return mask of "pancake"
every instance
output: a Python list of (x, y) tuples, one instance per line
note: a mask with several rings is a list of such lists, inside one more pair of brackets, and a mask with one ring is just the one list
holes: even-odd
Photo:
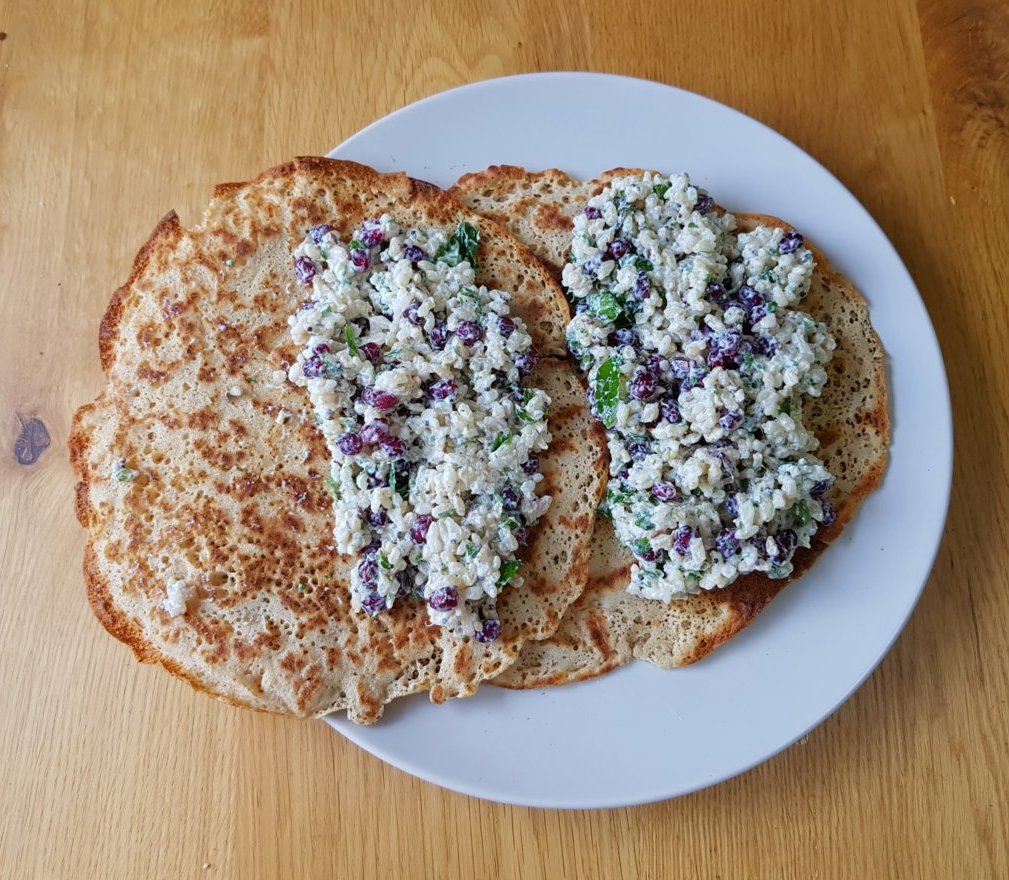
[[(524, 642), (550, 635), (586, 583), (592, 517), (602, 495), (606, 466), (605, 443), (586, 406), (584, 383), (562, 356), (568, 308), (557, 284), (524, 246), (492, 222), (477, 216), (432, 185), (346, 162), (304, 157), (266, 172), (251, 183), (219, 185), (200, 225), (187, 231), (173, 212), (163, 219), (136, 258), (130, 280), (114, 294), (101, 325), (98, 345), (107, 383), (100, 398), (76, 412), (70, 439), (71, 460), (78, 475), (77, 516), (89, 533), (84, 566), (89, 601), (99, 621), (143, 662), (157, 662), (198, 689), (243, 706), (312, 718), (343, 708), (354, 722), (372, 723), (395, 697), (427, 690), (434, 702), (468, 695), (515, 660)], [(525, 320), (542, 359), (529, 381), (552, 397), (549, 426), (555, 440), (542, 460), (543, 488), (554, 500), (525, 551), (524, 585), (504, 591), (498, 604), (503, 635), (488, 645), (430, 626), (424, 605), (407, 601), (374, 619), (350, 606), (350, 570), (358, 561), (338, 555), (333, 545), (331, 500), (324, 484), (330, 461), (306, 391), (273, 377), (297, 356), (286, 323), (304, 296), (292, 281), (291, 253), (309, 228), (326, 221), (344, 237), (364, 220), (388, 211), (405, 225), (454, 228), (466, 221), (481, 232), (477, 282), (513, 292), (513, 312)], [(196, 585), (183, 613), (173, 616), (163, 607), (176, 580)]]
[[(493, 682), (510, 688), (539, 688), (594, 678), (640, 657), (664, 668), (688, 665), (701, 659), (749, 625), (784, 587), (805, 573), (854, 516), (860, 504), (880, 483), (886, 466), (890, 433), (887, 399), (885, 353), (869, 319), (868, 304), (851, 283), (833, 269), (823, 253), (808, 243), (818, 263), (810, 294), (802, 309), (827, 325), (837, 344), (822, 397), (806, 399), (803, 419), (821, 443), (817, 454), (837, 480), (830, 496), (838, 511), (835, 524), (817, 533), (811, 548), (797, 552), (791, 577), (774, 581), (759, 573), (745, 575), (727, 588), (665, 604), (626, 593), (633, 555), (619, 543), (609, 522), (598, 516), (594, 527), (589, 583), (551, 638), (524, 646), (520, 659)], [(574, 215), (615, 176), (639, 172), (616, 169), (584, 183), (556, 169), (532, 173), (510, 166), (496, 166), (461, 178), (450, 192), (472, 209), (494, 218), (526, 243), (558, 280), (566, 261)], [(741, 232), (761, 224), (793, 229), (781, 219), (755, 214), (735, 214)]]

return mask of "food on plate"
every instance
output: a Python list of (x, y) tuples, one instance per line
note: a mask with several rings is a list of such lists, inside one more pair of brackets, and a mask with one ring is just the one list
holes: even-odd
[(613, 521), (619, 541), (635, 555), (629, 591), (642, 597), (666, 601), (730, 585), (742, 574), (758, 571), (778, 579), (791, 574), (793, 553), (834, 520), (833, 506), (823, 498), (834, 480), (813, 453), (818, 443), (802, 424), (802, 400), (820, 395), (835, 344), (823, 325), (797, 309), (809, 290), (814, 257), (799, 235), (771, 226), (736, 235), (733, 216), (713, 210), (713, 200), (693, 187), (685, 174), (669, 178), (649, 174), (615, 179), (575, 217), (570, 258), (562, 279), (577, 308), (568, 330), (568, 345), (589, 379), (591, 404), (608, 431), (611, 466), (605, 514)]
[(401, 229), (388, 213), (357, 228), (348, 243), (327, 225), (313, 228), (294, 252), (299, 281), (312, 292), (289, 320), (293, 340), (302, 349), (287, 375), (293, 383), (307, 388), (333, 463), (327, 482), (334, 496), (335, 542), (338, 552), (363, 557), (351, 575), (351, 593), (355, 606), (374, 616), (410, 599), (424, 600), (432, 623), (483, 642), (494, 641), (502, 631), (494, 602), (501, 589), (522, 586), (521, 563), (515, 556), (549, 505), (550, 497), (535, 494), (540, 480), (538, 455), (549, 446), (546, 416), (550, 401), (543, 389), (525, 386), (537, 360), (522, 318), (510, 316), (510, 295), (475, 283), (479, 232), (464, 222), (451, 237), (436, 229)]
[(496, 167), (462, 178), (452, 192), (470, 207), (500, 221), (525, 241), (563, 281), (577, 308), (568, 332), (569, 346), (589, 375), (593, 409), (608, 428), (611, 463), (609, 493), (601, 511), (612, 516), (616, 529), (597, 518), (590, 583), (552, 638), (525, 646), (521, 659), (494, 682), (513, 687), (534, 687), (592, 678), (640, 656), (665, 667), (693, 662), (742, 630), (787, 582), (809, 567), (881, 479), (888, 441), (884, 356), (863, 299), (797, 231), (775, 218), (727, 214), (683, 175), (670, 178), (649, 172), (616, 170), (584, 184), (556, 170), (533, 174), (511, 167)]
[[(428, 184), (349, 163), (307, 157), (273, 169), (248, 183), (220, 185), (199, 226), (186, 230), (173, 212), (162, 221), (137, 256), (130, 279), (113, 297), (98, 333), (106, 388), (76, 414), (69, 444), (78, 482), (76, 513), (88, 532), (85, 566), (89, 600), (100, 622), (144, 661), (159, 663), (194, 686), (239, 705), (310, 717), (345, 708), (355, 722), (374, 722), (395, 697), (427, 690), (435, 702), (468, 695), (514, 660), (526, 640), (548, 637), (585, 586), (593, 514), (603, 495), (605, 444), (586, 404), (584, 383), (563, 357), (569, 309), (556, 283), (519, 241)], [(421, 517), (450, 512), (424, 535), (480, 541), (475, 557), (485, 568), (479, 581), (405, 543), (402, 529), (419, 537)], [(349, 278), (371, 305), (342, 298), (341, 248), (353, 272), (366, 255), (369, 269)], [(364, 546), (333, 515), (369, 523)], [(412, 260), (405, 239), (426, 236), (427, 259)], [(362, 453), (346, 452), (338, 444), (345, 433), (357, 433)], [(303, 320), (311, 311), (330, 341), (316, 340)], [(429, 341), (441, 319), (448, 337), (441, 353)], [(322, 316), (328, 298), (343, 309), (342, 322)], [(416, 313), (395, 314), (410, 290), (418, 303)], [(312, 381), (315, 369), (332, 371), (332, 385)], [(455, 393), (432, 392), (437, 381), (456, 382)], [(395, 346), (415, 360), (393, 367)], [(473, 443), (464, 471), (455, 453)], [(512, 438), (487, 440), (496, 423)], [(443, 476), (461, 472), (468, 478), (462, 488)], [(455, 345), (472, 347), (468, 357), (453, 360)], [(388, 395), (403, 396), (382, 416)], [(420, 492), (417, 479), (429, 480), (431, 492)]]

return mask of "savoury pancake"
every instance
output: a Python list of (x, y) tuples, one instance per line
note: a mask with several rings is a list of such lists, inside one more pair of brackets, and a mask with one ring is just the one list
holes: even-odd
[[(427, 183), (346, 162), (304, 157), (266, 172), (251, 183), (219, 185), (200, 225), (186, 230), (173, 212), (163, 219), (138, 255), (128, 282), (116, 292), (101, 324), (98, 343), (107, 385), (98, 400), (78, 410), (69, 442), (77, 476), (77, 515), (90, 535), (84, 560), (89, 600), (101, 623), (145, 662), (157, 662), (198, 688), (236, 704), (308, 717), (346, 708), (352, 721), (375, 722), (387, 702), (426, 689), (434, 702), (467, 695), (514, 660), (525, 640), (548, 637), (585, 584), (592, 518), (604, 487), (605, 443), (586, 406), (584, 385), (574, 369), (562, 360), (568, 308), (556, 283), (520, 242)], [(291, 254), (309, 228), (327, 222), (345, 236), (360, 223), (387, 211), (405, 224), (453, 230), (463, 221), (480, 230), (478, 282), (514, 293), (512, 312), (525, 320), (542, 360), (528, 382), (550, 394), (552, 444), (542, 460), (543, 491), (554, 499), (524, 553), (524, 586), (503, 592), (498, 605), (502, 636), (486, 645), (430, 625), (424, 605), (406, 602), (375, 619), (351, 607), (348, 585), (354, 560), (335, 553), (331, 499), (324, 485), (331, 463), (305, 390), (277, 377), (296, 357), (287, 322), (304, 297), (292, 282)], [(173, 584), (189, 584), (180, 614)]]
[[(611, 524), (598, 516), (593, 534), (589, 584), (551, 638), (526, 645), (519, 660), (493, 683), (508, 687), (531, 688), (563, 684), (599, 676), (639, 657), (662, 667), (682, 666), (699, 660), (747, 626), (787, 584), (805, 572), (851, 520), (862, 501), (882, 480), (890, 440), (884, 351), (869, 319), (867, 303), (848, 281), (832, 269), (822, 252), (812, 247), (817, 263), (810, 294), (801, 308), (826, 325), (838, 344), (821, 398), (809, 398), (804, 405), (805, 423), (821, 442), (817, 453), (837, 480), (830, 497), (837, 509), (837, 522), (817, 534), (810, 549), (797, 552), (791, 577), (774, 581), (761, 574), (744, 575), (728, 588), (665, 603), (634, 596), (626, 592), (634, 556), (618, 542)], [(525, 242), (558, 279), (567, 259), (574, 215), (615, 176), (640, 173), (619, 168), (584, 183), (554, 169), (533, 174), (512, 166), (497, 166), (462, 178), (450, 192), (473, 209), (492, 217)], [(740, 232), (764, 224), (792, 230), (785, 222), (768, 216), (736, 214)]]

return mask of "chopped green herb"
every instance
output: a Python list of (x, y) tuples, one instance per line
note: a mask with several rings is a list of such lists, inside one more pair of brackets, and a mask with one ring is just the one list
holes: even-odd
[(644, 258), (639, 257), (634, 260), (634, 265), (637, 270), (645, 272), (650, 271), (654, 268), (652, 263)]
[(332, 477), (325, 477), (325, 483), (327, 488), (336, 500), (341, 500), (342, 494), (340, 487)]
[(777, 303), (772, 301), (773, 302), (768, 303), (766, 307), (768, 312), (772, 314), (776, 312), (778, 307)]
[(783, 401), (780, 406), (780, 412), (790, 415), (792, 406), (792, 401), (790, 398)]
[(349, 246), (352, 251), (363, 250), (367, 250), (365, 244), (361, 241), (357, 239), (352, 239)]
[(806, 504), (800, 501), (795, 504), (793, 508), (793, 513), (796, 521), (799, 526), (804, 526), (808, 524), (811, 518), (810, 512)]
[(351, 355), (358, 358), (360, 355), (359, 341), (354, 327), (348, 323), (345, 327), (345, 337)]
[(639, 556), (643, 556), (645, 554), (651, 549), (650, 542), (646, 537), (632, 542), (631, 547), (634, 553)]
[(479, 552), (479, 548), (475, 545), (469, 543), (466, 548), (466, 557), (471, 560), (477, 556)]
[(440, 520), (448, 518), (453, 516), (455, 512), (450, 510), (440, 513), (437, 518)]
[(520, 420), (524, 422), (531, 422), (535, 420), (533, 416), (526, 412), (525, 408), (529, 403), (533, 396), (533, 391), (530, 389), (525, 389), (523, 401), (517, 411), (517, 415)]
[(612, 428), (616, 425), (617, 411), (620, 400), (620, 394), (622, 378), (621, 369), (621, 362), (619, 358), (611, 358), (601, 365), (597, 373), (594, 385), (596, 408), (603, 423), (606, 428)]
[(615, 328), (632, 328), (635, 326), (636, 320), (630, 309), (625, 306), (624, 308), (613, 323)]
[(392, 566), (388, 559), (384, 553), (378, 553), (378, 561), (381, 567), (386, 570), (390, 570)]
[(496, 451), (503, 446), (512, 441), (513, 437), (509, 435), (507, 436), (499, 436), (494, 442), (491, 450), (492, 452)]
[(597, 509), (597, 513), (601, 516), (608, 520), (612, 521), (612, 513), (610, 510), (608, 503), (605, 500)]
[(477, 267), (476, 259), (480, 237), (479, 232), (475, 227), (462, 221), (458, 227), (456, 232), (442, 247), (436, 255), (435, 259), (450, 266), (455, 266), (464, 261), (468, 261), (473, 268)]
[(635, 525), (640, 529), (648, 531), (654, 529), (654, 525), (651, 519), (645, 513), (636, 518)]
[(653, 185), (653, 190), (660, 199), (664, 199), (667, 192), (671, 188), (671, 183), (657, 183)]
[(521, 566), (520, 560), (512, 560), (505, 563), (501, 566), (498, 582), (498, 587), (502, 587), (510, 583), (516, 576)]
[(502, 521), (502, 526), (510, 530), (513, 530), (519, 527), (519, 523), (516, 519), (512, 518), (507, 518)]
[(611, 321), (617, 320), (623, 310), (621, 303), (612, 293), (606, 292), (592, 293), (588, 298), (589, 308), (593, 315)]
[(610, 489), (607, 494), (606, 503), (610, 505), (617, 504), (624, 504), (632, 502), (634, 498), (634, 493), (630, 492), (626, 492)]

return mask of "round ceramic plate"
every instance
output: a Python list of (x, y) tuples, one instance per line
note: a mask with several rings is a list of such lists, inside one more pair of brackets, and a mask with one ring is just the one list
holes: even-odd
[(346, 141), (330, 154), (449, 186), (462, 174), (496, 164), (520, 165), (532, 170), (556, 167), (586, 179), (614, 166), (684, 171), (730, 209), (776, 214), (804, 231), (864, 294), (889, 358), (893, 436), (890, 464), (881, 489), (872, 495), (842, 537), (803, 579), (788, 589), (743, 633), (696, 666), (666, 672), (640, 661), (595, 681), (548, 690), (517, 692), (485, 686), (472, 698), (435, 707), (422, 695), (394, 702), (378, 725), (358, 728), (342, 716), (326, 719), (333, 727), (378, 757), (425, 780), (466, 794), (522, 805), (570, 808), (615, 807), (665, 799), (715, 784), (765, 761), (800, 738), (844, 702), (878, 664), (904, 626), (923, 589), (942, 535), (951, 482), (952, 429), (946, 377), (935, 334), (912, 280), (884, 233), (843, 185), (801, 149), (754, 120), (706, 98), (657, 83), (604, 75), (559, 73), (515, 77), (482, 82), (433, 96), (384, 118)]

